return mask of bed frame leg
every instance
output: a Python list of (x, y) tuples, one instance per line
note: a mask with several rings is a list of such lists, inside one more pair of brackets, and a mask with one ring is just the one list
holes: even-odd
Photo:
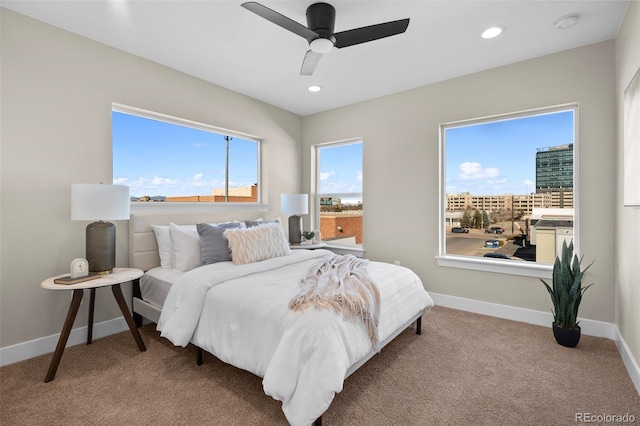
[(322, 426), (322, 418), (321, 416), (315, 420), (313, 424), (313, 426)]
[(197, 365), (199, 366), (203, 364), (203, 349), (198, 347), (197, 350)]
[(421, 335), (421, 323), (422, 317), (419, 317), (416, 321), (416, 333), (417, 335)]

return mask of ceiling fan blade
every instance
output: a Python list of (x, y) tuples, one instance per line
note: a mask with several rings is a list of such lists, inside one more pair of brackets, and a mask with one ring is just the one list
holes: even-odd
[(250, 11), (279, 26), (307, 39), (307, 40), (317, 38), (318, 34), (299, 23), (283, 15), (256, 2), (246, 2), (240, 5)]
[(387, 22), (340, 32), (334, 34), (336, 40), (335, 47), (340, 48), (351, 46), (391, 36), (403, 33), (406, 31), (409, 23), (409, 18), (400, 20)]
[(300, 75), (307, 76), (312, 75), (316, 68), (319, 62), (322, 57), (322, 54), (309, 50), (306, 54), (304, 58), (302, 66), (300, 71)]

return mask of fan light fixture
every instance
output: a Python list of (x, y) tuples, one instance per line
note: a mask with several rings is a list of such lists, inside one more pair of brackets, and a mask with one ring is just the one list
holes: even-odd
[(324, 38), (317, 38), (310, 42), (310, 48), (313, 52), (321, 54), (329, 53), (334, 47), (334, 43), (330, 39)]
[(500, 26), (495, 26), (493, 27), (488, 28), (481, 34), (482, 38), (487, 39), (491, 39), (497, 37), (503, 33), (504, 29), (504, 28)]
[(336, 11), (332, 5), (324, 2), (313, 3), (307, 7), (306, 13), (307, 27), (265, 6), (253, 1), (249, 1), (241, 4), (244, 8), (269, 21), (303, 38), (309, 42), (309, 48), (304, 57), (300, 72), (301, 76), (309, 76), (313, 74), (323, 54), (330, 52), (334, 47), (339, 49), (364, 43), (404, 33), (409, 25), (409, 18), (375, 24), (334, 33)]
[(313, 86), (309, 86), (308, 89), (311, 92), (318, 92), (322, 90), (322, 87), (317, 85), (311, 85)]

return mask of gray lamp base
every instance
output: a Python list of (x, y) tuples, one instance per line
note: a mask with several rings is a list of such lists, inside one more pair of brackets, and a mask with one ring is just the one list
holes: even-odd
[(288, 220), (289, 236), (289, 240), (290, 244), (297, 244), (301, 243), (302, 229), (302, 220), (301, 216), (295, 215), (291, 215)]
[(86, 229), (86, 258), (89, 264), (89, 271), (98, 274), (110, 274), (115, 266), (115, 252), (116, 228), (114, 224), (109, 222), (100, 221), (89, 224)]

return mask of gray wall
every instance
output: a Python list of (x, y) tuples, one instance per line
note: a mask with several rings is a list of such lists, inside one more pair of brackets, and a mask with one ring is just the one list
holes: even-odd
[(617, 126), (618, 136), (616, 145), (618, 149), (617, 162), (618, 166), (617, 183), (617, 203), (616, 232), (617, 236), (615, 245), (616, 259), (616, 323), (636, 362), (640, 365), (640, 207), (623, 207), (622, 177), (623, 163), (623, 94), (635, 72), (640, 69), (640, 2), (632, 1), (629, 5), (616, 41), (616, 88), (618, 115)]
[[(597, 283), (584, 297), (580, 315), (590, 319), (614, 323), (615, 243), (614, 224), (616, 173), (614, 41), (607, 41), (395, 94), (305, 117), (303, 121), (303, 146), (304, 181), (310, 181), (310, 145), (354, 137), (364, 137), (363, 198), (366, 207), (363, 222), (363, 240), (367, 258), (385, 261), (398, 260), (416, 271), (431, 292), (547, 312), (551, 309), (549, 297), (539, 279), (442, 267), (437, 266), (438, 238), (439, 124), (579, 101), (579, 131), (580, 245), (587, 260), (596, 259), (587, 279)], [(399, 202), (408, 207), (398, 209)]]
[[(111, 134), (111, 103), (116, 102), (234, 130), (263, 138), (264, 167), (262, 172), (265, 200), (272, 208), (266, 215), (279, 216), (279, 193), (299, 191), (299, 142), (301, 138), (301, 117), (157, 64), (78, 36), (5, 9), (1, 9), (2, 77), (1, 237), (0, 306), (1, 311), (0, 348), (59, 333), (69, 306), (71, 294), (40, 289), (41, 280), (68, 271), (71, 259), (84, 256), (85, 227), (89, 223), (70, 221), (70, 184), (112, 182)], [(100, 289), (97, 293), (95, 322), (122, 316), (109, 290)], [(127, 221), (117, 221), (117, 266), (127, 266)], [(75, 327), (86, 326), (86, 307), (81, 307)]]

